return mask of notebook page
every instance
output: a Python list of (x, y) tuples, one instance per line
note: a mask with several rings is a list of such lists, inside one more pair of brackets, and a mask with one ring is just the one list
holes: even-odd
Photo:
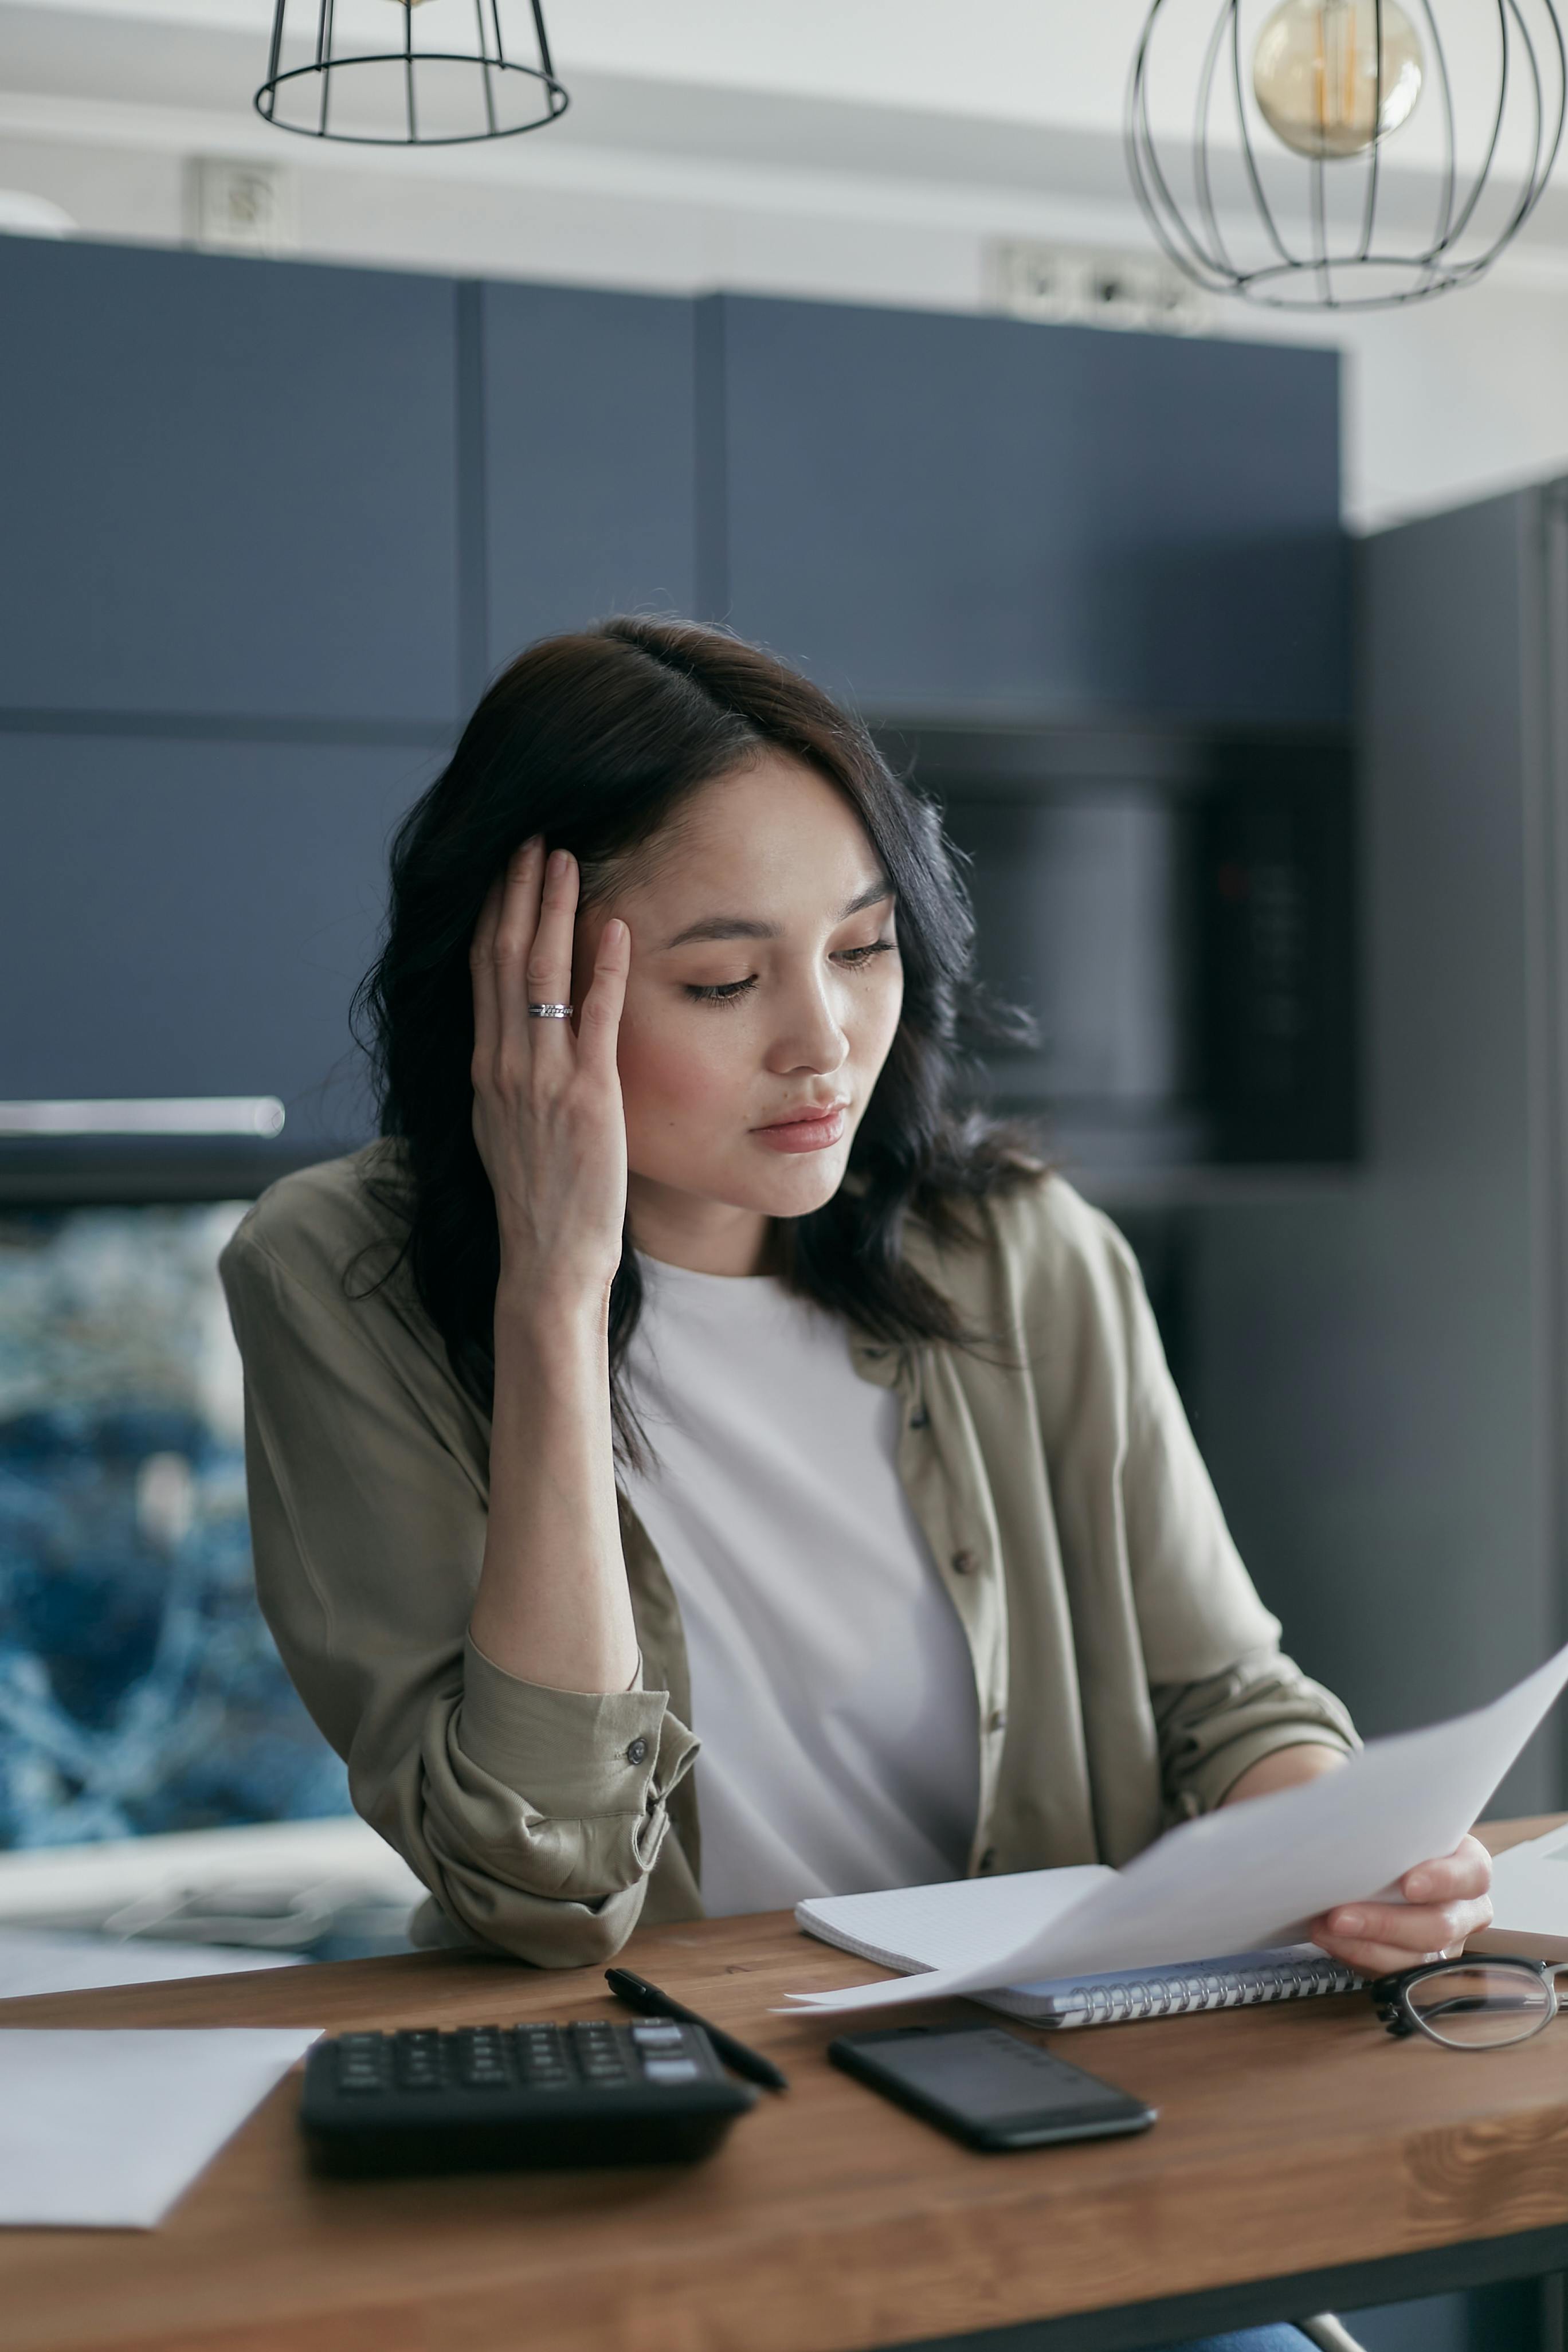
[(1115, 1876), (1105, 1865), (1093, 1864), (1037, 1871), (841, 1896), (813, 1898), (796, 1905), (795, 1916), (801, 1927), (883, 1965), (905, 1970), (963, 1968), (980, 1963), (997, 1949), (1010, 1948), (1049, 1922), (1094, 1886)]

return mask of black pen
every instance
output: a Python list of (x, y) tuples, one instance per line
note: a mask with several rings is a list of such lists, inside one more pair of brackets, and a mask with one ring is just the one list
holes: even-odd
[(605, 1979), (614, 1996), (630, 2008), (646, 2015), (660, 2016), (703, 2028), (722, 2062), (735, 2073), (766, 2087), (780, 2090), (788, 2088), (787, 2077), (771, 2061), (648, 1982), (623, 1968), (605, 1970)]

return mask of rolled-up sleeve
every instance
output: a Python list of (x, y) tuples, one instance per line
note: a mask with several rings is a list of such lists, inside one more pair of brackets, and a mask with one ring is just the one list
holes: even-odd
[(1308, 1677), (1280, 1651), (1269, 1648), (1240, 1661), (1223, 1673), (1194, 1685), (1157, 1687), (1152, 1694), (1159, 1733), (1163, 1780), (1173, 1811), (1188, 1816), (1214, 1810), (1251, 1766), (1276, 1750), (1300, 1745), (1321, 1746), (1351, 1754), (1360, 1743), (1346, 1710), (1331, 1694)]
[(658, 1690), (584, 1695), (532, 1684), (500, 1669), (466, 1633), (483, 1557), (487, 1516), (483, 1451), (465, 1405), (388, 1285), (353, 1297), (281, 1263), (247, 1224), (228, 1246), (221, 1270), (246, 1371), (247, 1469), (258, 1600), (290, 1675), (319, 1727), (346, 1761), (354, 1808), (408, 1863), (440, 1908), (422, 1939), (475, 1938), (538, 1966), (579, 1966), (613, 1956), (633, 1929), (668, 1823), (668, 1797), (694, 1760), (698, 1744)]

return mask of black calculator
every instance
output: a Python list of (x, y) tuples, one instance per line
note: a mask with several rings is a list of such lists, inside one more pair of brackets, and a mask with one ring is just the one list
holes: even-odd
[(316, 2169), (336, 2173), (398, 2173), (479, 2168), (617, 2165), (697, 2158), (710, 2152), (758, 2095), (727, 2076), (701, 2027), (661, 2020), (628, 2024), (607, 2021), (357, 2032), (319, 2041), (308, 2055), (300, 2118)]

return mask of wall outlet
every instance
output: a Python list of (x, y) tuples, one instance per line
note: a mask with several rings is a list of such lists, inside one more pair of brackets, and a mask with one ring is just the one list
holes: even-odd
[(1048, 244), (1033, 240), (994, 241), (987, 254), (988, 292), (995, 306), (1016, 316), (1047, 321), (1181, 333), (1202, 333), (1210, 322), (1211, 304), (1202, 290), (1163, 256)]
[(241, 159), (192, 158), (186, 172), (187, 233), (190, 242), (204, 248), (276, 255), (296, 251), (299, 246), (297, 192), (293, 173), (284, 167)]

